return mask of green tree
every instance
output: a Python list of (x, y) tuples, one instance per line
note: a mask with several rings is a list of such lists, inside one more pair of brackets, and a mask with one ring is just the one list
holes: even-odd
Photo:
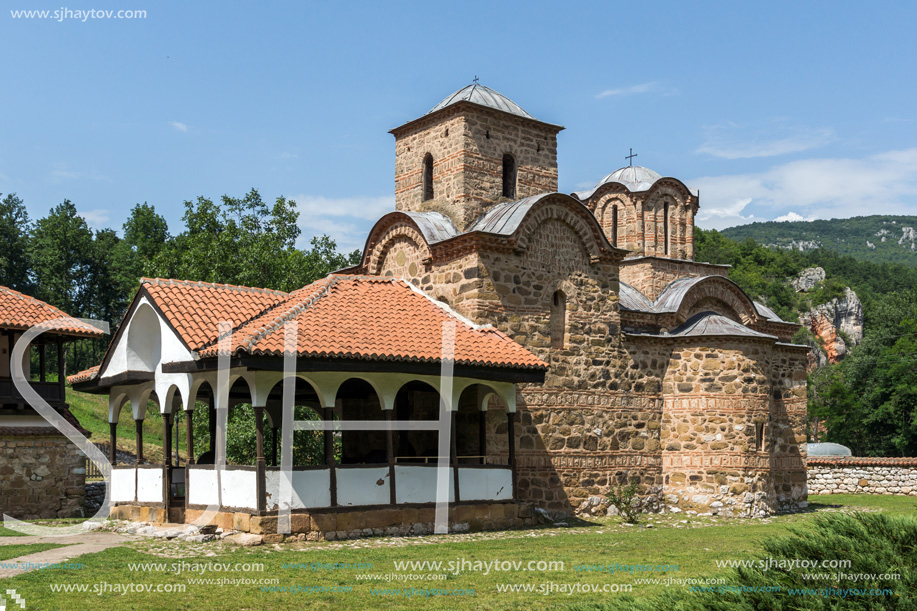
[(89, 291), (85, 281), (90, 271), (93, 246), (93, 235), (85, 220), (77, 214), (76, 208), (69, 200), (65, 201), (51, 210), (48, 216), (38, 221), (34, 229), (30, 252), (37, 295), (41, 299), (59, 307), (72, 316), (84, 316), (92, 309), (88, 303)]
[(9, 194), (0, 201), (0, 284), (25, 293), (32, 293), (33, 287), (30, 276), (29, 242), (32, 226), (24, 204), (21, 199), (14, 194)]

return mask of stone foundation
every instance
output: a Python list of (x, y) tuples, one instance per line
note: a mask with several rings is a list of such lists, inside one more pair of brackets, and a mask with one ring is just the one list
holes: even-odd
[(842, 457), (838, 458), (810, 458), (807, 465), (808, 487), (809, 494), (884, 494), (917, 496), (917, 458), (902, 458), (898, 459)]
[[(400, 536), (433, 534), (436, 509), (432, 504), (381, 508), (341, 508), (308, 512), (294, 512), (291, 516), (291, 535), (303, 534), (307, 540), (336, 540), (375, 536)], [(453, 504), (449, 507), (449, 532), (473, 532), (528, 527), (536, 525), (536, 513), (533, 504), (510, 502), (493, 503)], [(277, 534), (277, 514), (258, 516), (243, 512), (221, 511), (209, 522), (225, 530), (235, 530), (268, 536)], [(159, 507), (119, 505), (111, 508), (110, 518), (142, 522), (163, 523), (167, 521), (165, 510)], [(186, 509), (184, 522), (191, 523), (205, 513), (203, 509)]]
[(18, 519), (42, 519), (84, 517), (85, 475), (85, 458), (81, 451), (63, 436), (19, 436), (5, 435), (0, 437), (0, 514), (7, 514)]

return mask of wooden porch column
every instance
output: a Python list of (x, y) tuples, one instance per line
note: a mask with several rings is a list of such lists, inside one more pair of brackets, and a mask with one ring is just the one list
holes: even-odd
[(117, 422), (112, 422), (114, 423), (110, 423), (110, 455), (109, 459), (112, 466), (117, 464), (116, 444)]
[[(394, 431), (390, 428), (386, 433), (386, 449), (389, 472), (390, 498), (390, 504), (395, 505), (397, 502), (395, 471), (395, 462), (393, 446), (393, 437)], [(394, 409), (385, 410), (385, 417), (387, 422), (392, 423)]]
[[(180, 467), (180, 428), (177, 417), (180, 412), (175, 411), (173, 407), (173, 425), (175, 437), (174, 438), (174, 461), (175, 459), (174, 467)], [(170, 457), (170, 463), (171, 461), (171, 455)]]
[(508, 459), (511, 470), (512, 491), (513, 499), (517, 499), (517, 474), (515, 444), (515, 412), (507, 412), (507, 419), (508, 441)]
[(456, 429), (457, 411), (453, 410), (451, 413), (451, 437), (450, 450), (454, 484), (454, 502), (460, 502), (459, 472), (457, 450), (457, 433)]
[(256, 431), (256, 488), (258, 511), (263, 513), (266, 509), (266, 470), (264, 454), (264, 407), (258, 407), (254, 407)]
[(168, 510), (170, 503), (170, 479), (169, 475), (170, 463), (170, 459), (172, 450), (171, 445), (171, 422), (172, 414), (167, 413), (163, 415), (163, 503), (166, 510), (166, 518), (168, 521)]
[[(326, 429), (324, 433), (325, 464), (329, 467), (331, 506), (337, 506), (337, 491), (334, 452), (333, 433), (332, 429)], [(326, 422), (333, 423), (333, 416), (334, 408), (326, 406), (323, 410), (323, 418)]]
[(193, 410), (185, 410), (186, 422), (186, 439), (187, 459), (186, 464), (188, 465), (195, 464), (194, 453), (193, 426)]
[(135, 420), (135, 435), (137, 450), (137, 465), (144, 463), (143, 450), (143, 419)]
[[(63, 402), (66, 400), (66, 373), (64, 347), (63, 339), (58, 336), (56, 343), (57, 347), (58, 365), (59, 389), (60, 401)], [(10, 354), (12, 350), (12, 343), (10, 349)]]
[(479, 453), (481, 456), (481, 465), (487, 465), (486, 435), (487, 430), (486, 427), (486, 420), (487, 410), (483, 409), (479, 411)]

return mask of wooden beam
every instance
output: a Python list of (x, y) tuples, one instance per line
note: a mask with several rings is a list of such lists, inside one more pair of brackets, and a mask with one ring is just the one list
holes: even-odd
[(479, 418), (479, 453), (481, 456), (481, 464), (483, 465), (487, 464), (486, 457), (487, 452), (486, 447), (486, 439), (487, 433), (486, 422), (487, 410), (478, 410)]
[(215, 405), (215, 400), (212, 392), (208, 398), (209, 434), (209, 451), (214, 454), (214, 463), (215, 461), (216, 438), (217, 416)]
[[(46, 344), (42, 343), (39, 347), (39, 378), (41, 383), (45, 383), (47, 370), (46, 369), (47, 364), (46, 361)], [(63, 398), (60, 399), (63, 401)]]
[(57, 345), (58, 367), (58, 384), (61, 403), (66, 401), (66, 372), (65, 355), (63, 339), (58, 336), (56, 344)]
[(163, 501), (166, 512), (166, 520), (168, 520), (168, 512), (171, 500), (170, 495), (170, 471), (171, 449), (171, 414), (165, 413), (163, 417)]
[(451, 413), (451, 450), (450, 450), (454, 484), (454, 502), (460, 502), (460, 497), (459, 474), (457, 450), (457, 432), (456, 428), (457, 416), (457, 411), (453, 410)]

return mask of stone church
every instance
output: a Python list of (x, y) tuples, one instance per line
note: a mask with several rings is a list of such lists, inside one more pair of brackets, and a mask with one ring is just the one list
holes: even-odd
[(475, 82), (449, 96), (424, 115), (394, 129), (396, 210), (383, 216), (370, 231), (360, 264), (343, 273), (402, 278), (477, 324), (491, 324), (549, 364), (544, 383), (519, 386), (517, 440), (518, 498), (553, 511), (570, 511), (614, 485), (637, 480), (647, 509), (671, 508), (724, 515), (757, 516), (804, 507), (807, 499), (805, 463), (806, 347), (790, 343), (798, 325), (783, 320), (728, 279), (728, 266), (694, 261), (693, 230), (700, 197), (679, 180), (636, 165), (620, 168), (599, 180), (593, 189), (569, 194), (558, 193), (557, 135), (564, 127), (538, 120), (502, 94)]

